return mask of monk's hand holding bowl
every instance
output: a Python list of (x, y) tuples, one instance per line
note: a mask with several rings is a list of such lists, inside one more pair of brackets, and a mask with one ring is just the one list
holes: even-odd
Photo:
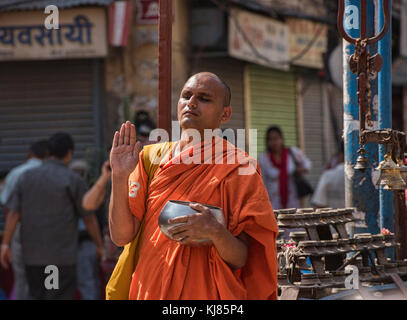
[[(214, 237), (225, 228), (221, 223), (219, 223), (208, 207), (202, 205), (197, 203), (191, 203), (190, 207), (199, 213), (177, 217), (169, 220), (169, 224), (183, 224), (168, 229), (168, 233), (170, 234), (171, 238), (183, 245), (199, 246), (202, 245), (211, 245)], [(210, 241), (201, 242), (206, 239)]]

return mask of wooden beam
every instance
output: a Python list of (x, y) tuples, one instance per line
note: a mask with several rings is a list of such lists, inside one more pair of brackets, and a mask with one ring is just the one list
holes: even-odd
[(172, 82), (171, 68), (172, 56), (171, 52), (172, 44), (172, 26), (173, 0), (160, 0), (159, 3), (159, 82), (158, 115), (158, 127), (167, 131), (171, 141), (171, 80)]

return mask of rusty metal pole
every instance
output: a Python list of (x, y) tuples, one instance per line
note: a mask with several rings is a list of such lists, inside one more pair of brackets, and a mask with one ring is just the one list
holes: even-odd
[[(359, 212), (365, 213), (365, 219), (367, 226), (367, 230), (358, 228), (355, 228), (351, 233), (369, 232), (375, 234), (380, 232), (378, 223), (379, 209), (379, 192), (375, 187), (372, 181), (372, 167), (362, 171), (354, 169), (357, 162), (358, 154), (358, 150), (360, 147), (360, 131), (365, 128), (364, 120), (366, 113), (361, 109), (357, 98), (359, 88), (356, 74), (351, 71), (349, 63), (349, 59), (355, 51), (355, 46), (350, 39), (345, 38), (343, 45), (344, 73), (344, 135), (345, 157), (345, 202), (347, 207), (356, 207)], [(361, 38), (372, 37), (374, 33), (374, 11), (373, 2), (364, 0), (356, 2), (351, 0), (339, 1), (340, 7), (338, 21), (338, 28), (342, 27), (342, 36), (348, 35), (354, 39)], [(366, 155), (369, 160), (370, 166), (377, 166), (377, 145), (366, 145), (365, 150), (367, 151)], [(360, 19), (361, 23), (350, 23), (348, 16), (352, 14)], [(377, 86), (372, 83), (372, 94), (377, 95)], [(373, 113), (372, 120), (377, 121), (376, 117)]]
[(172, 77), (171, 70), (172, 54), (171, 50), (172, 46), (172, 26), (173, 0), (160, 0), (159, 3), (159, 80), (158, 89), (159, 93), (158, 102), (158, 128), (165, 129), (168, 133), (171, 141), (171, 95), (172, 85), (171, 87)]

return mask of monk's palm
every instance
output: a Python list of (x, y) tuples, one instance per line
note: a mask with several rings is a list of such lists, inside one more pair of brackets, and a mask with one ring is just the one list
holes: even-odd
[(110, 158), (112, 170), (118, 173), (130, 174), (134, 170), (138, 163), (138, 153), (136, 156), (134, 153), (134, 145), (122, 145), (112, 149)]
[(117, 130), (114, 135), (112, 147), (110, 155), (110, 163), (113, 175), (130, 175), (131, 173), (136, 167), (138, 163), (138, 158), (141, 146), (140, 142), (136, 142), (136, 136), (135, 129), (134, 125), (128, 121), (122, 125), (119, 133)]

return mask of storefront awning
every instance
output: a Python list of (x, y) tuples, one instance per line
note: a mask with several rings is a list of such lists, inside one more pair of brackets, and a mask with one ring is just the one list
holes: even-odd
[(2, 0), (0, 3), (0, 11), (9, 11), (32, 10), (44, 10), (45, 7), (49, 5), (55, 5), (59, 8), (67, 8), (85, 5), (92, 5), (107, 6), (115, 0), (29, 0), (31, 1), (24, 0)]

